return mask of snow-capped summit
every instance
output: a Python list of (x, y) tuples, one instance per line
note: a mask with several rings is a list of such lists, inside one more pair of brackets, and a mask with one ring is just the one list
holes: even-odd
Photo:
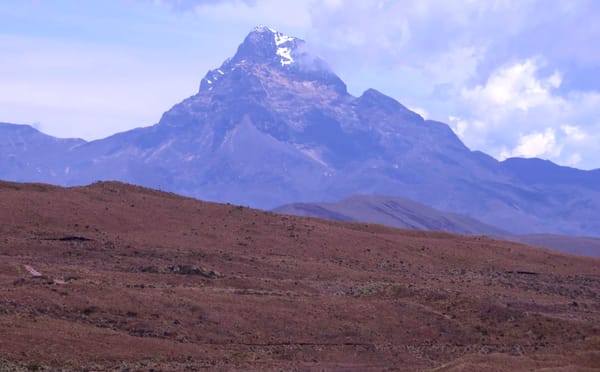
[(200, 91), (211, 91), (230, 73), (245, 71), (256, 76), (256, 67), (265, 68), (285, 74), (287, 78), (297, 81), (319, 81), (324, 84), (332, 86), (341, 93), (346, 93), (346, 85), (329, 68), (325, 61), (311, 53), (304, 40), (296, 37), (286, 35), (268, 26), (260, 25), (253, 29), (239, 46), (236, 53), (232, 58), (228, 59), (217, 69), (209, 71), (201, 83)]
[(258, 59), (264, 62), (273, 62), (277, 63), (281, 66), (287, 66), (295, 63), (295, 51), (300, 45), (305, 44), (303, 40), (285, 35), (275, 29), (262, 25), (254, 28), (252, 32), (248, 35), (238, 49), (237, 53), (233, 58), (234, 61), (249, 60), (254, 60)]
[(266, 33), (272, 35), (274, 41), (277, 48), (275, 54), (281, 57), (280, 62), (282, 66), (289, 65), (294, 63), (294, 59), (291, 55), (292, 48), (296, 48), (296, 44), (294, 42), (297, 38), (285, 35), (278, 31), (270, 27), (262, 25), (258, 25), (253, 31), (259, 33)]
[(273, 35), (277, 45), (279, 45), (287, 41), (292, 41), (298, 38), (295, 37), (287, 36), (273, 28), (263, 25), (259, 25), (254, 28), (251, 33), (265, 33)]
[(269, 32), (275, 34), (273, 33), (278, 33), (278, 31), (268, 26), (262, 24), (255, 27), (252, 32)]

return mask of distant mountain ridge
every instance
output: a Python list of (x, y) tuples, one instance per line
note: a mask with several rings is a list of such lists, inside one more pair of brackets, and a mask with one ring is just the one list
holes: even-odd
[(600, 193), (597, 171), (579, 171), (536, 160), (513, 160), (499, 162), (484, 153), (469, 150), (446, 124), (424, 119), (395, 100), (373, 89), (366, 90), (359, 98), (349, 94), (343, 81), (300, 39), (287, 36), (267, 27), (258, 27), (248, 35), (233, 56), (216, 69), (209, 71), (201, 81), (198, 93), (173, 106), (155, 125), (123, 132), (97, 141), (59, 140), (43, 135), (32, 128), (4, 125), (3, 132), (19, 132), (18, 140), (0, 148), (0, 178), (15, 181), (37, 181), (65, 185), (80, 185), (102, 180), (118, 180), (204, 199), (246, 205), (268, 209), (292, 202), (333, 201), (353, 194), (375, 194), (401, 196), (435, 208), (475, 218), (487, 224), (517, 233), (549, 233), (600, 236)]
[(472, 218), (463, 215), (441, 211), (404, 198), (376, 195), (355, 195), (336, 202), (326, 203), (294, 203), (275, 208), (274, 212), (279, 213), (338, 221), (375, 223), (392, 227), (429, 231), (444, 231), (453, 233), (473, 235), (483, 235), (503, 240), (510, 240), (530, 245), (552, 249), (567, 253), (595, 257), (600, 257), (600, 238), (570, 236), (551, 234), (532, 234), (516, 235)]
[(440, 211), (422, 204), (404, 198), (375, 195), (355, 195), (336, 202), (328, 203), (294, 203), (275, 208), (273, 212), (311, 217), (315, 217), (339, 221), (365, 222), (416, 230), (443, 231), (462, 234), (474, 234), (492, 236), (501, 236), (510, 235), (506, 231), (483, 223), (475, 219), (458, 214)]
[(68, 173), (65, 163), (65, 156), (77, 147), (87, 142), (80, 139), (60, 139), (47, 135), (28, 125), (18, 125), (6, 123), (0, 123), (0, 179), (8, 180), (31, 181), (40, 181), (60, 184), (64, 182), (64, 173)]
[(600, 257), (600, 238), (586, 237), (575, 237), (552, 234), (526, 234), (509, 238), (507, 239), (533, 246), (542, 247), (561, 251), (566, 253), (585, 256)]
[(503, 166), (522, 182), (532, 185), (544, 185), (548, 186), (565, 185), (573, 185), (591, 189), (596, 191), (600, 190), (600, 169), (585, 171), (570, 167), (562, 166), (558, 166), (550, 161), (533, 158), (529, 159), (517, 158), (510, 158), (502, 162)]

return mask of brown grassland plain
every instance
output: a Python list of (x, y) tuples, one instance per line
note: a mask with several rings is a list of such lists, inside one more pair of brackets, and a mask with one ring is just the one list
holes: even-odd
[[(68, 189), (44, 185), (1, 182), (0, 187), (0, 370), (346, 370), (350, 371), (407, 370), (463, 371), (478, 370), (600, 370), (600, 261), (482, 237), (395, 229), (371, 224), (341, 223), (275, 214), (237, 206), (209, 203), (125, 184), (109, 182)], [(35, 277), (28, 268), (40, 271)]]

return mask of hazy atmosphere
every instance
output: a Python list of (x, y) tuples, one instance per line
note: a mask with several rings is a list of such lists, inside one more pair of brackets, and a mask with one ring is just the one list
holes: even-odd
[(594, 46), (600, 38), (600, 6), (594, 1), (335, 1), (304, 0), (285, 3), (273, 0), (225, 1), (110, 0), (90, 2), (9, 0), (0, 2), (0, 46), (3, 51), (0, 61), (0, 109), (2, 121), (33, 125), (47, 134), (63, 137), (100, 138), (120, 131), (156, 123), (163, 112), (182, 99), (195, 93), (204, 74), (231, 55), (247, 33), (258, 24), (266, 24), (286, 34), (302, 38), (341, 76), (354, 96), (371, 87), (386, 93), (427, 118), (447, 122), (470, 149), (482, 150), (499, 159), (513, 156), (540, 157), (584, 169), (600, 168), (600, 54)]

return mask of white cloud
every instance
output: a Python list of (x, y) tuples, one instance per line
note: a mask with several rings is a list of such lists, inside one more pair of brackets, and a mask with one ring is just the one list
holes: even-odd
[(595, 147), (594, 143), (600, 130), (600, 125), (590, 119), (600, 117), (600, 95), (595, 92), (571, 92), (560, 95), (562, 81), (561, 74), (557, 71), (542, 73), (544, 64), (539, 58), (528, 58), (499, 68), (493, 71), (485, 82), (470, 88), (462, 89), (460, 99), (455, 102), (460, 114), (451, 115), (449, 119), (450, 125), (469, 147), (483, 150), (500, 159), (511, 157), (540, 157), (552, 160), (560, 164), (577, 165), (589, 168), (593, 167)]
[(464, 137), (466, 134), (469, 127), (470, 126), (468, 122), (458, 117), (450, 115), (448, 118), (448, 121), (450, 126), (456, 134), (460, 137)]
[(534, 59), (527, 59), (527, 60), (504, 67), (498, 69), (489, 77), (485, 85), (480, 85), (473, 88), (463, 88), (462, 93), (463, 97), (478, 104), (488, 106), (492, 106), (506, 110), (510, 110), (517, 109), (526, 111), (531, 108), (543, 105), (552, 105), (561, 104), (560, 100), (552, 95), (552, 89), (558, 88), (561, 83), (561, 78), (559, 73), (555, 71), (552, 75), (542, 78), (536, 76), (540, 66)]
[(555, 132), (552, 128), (546, 128), (545, 132), (535, 132), (519, 136), (519, 143), (511, 152), (505, 151), (499, 156), (503, 159), (510, 157), (526, 157), (524, 158), (541, 157), (550, 158), (559, 156), (562, 150), (562, 146), (557, 143)]
[(408, 109), (418, 114), (425, 119), (429, 119), (430, 117), (429, 113), (424, 109), (419, 107), (411, 106), (407, 106)]
[(584, 141), (588, 136), (581, 128), (576, 126), (570, 125), (565, 125), (561, 126), (561, 128), (564, 133), (567, 137), (570, 140), (578, 142)]
[(582, 159), (582, 156), (578, 153), (572, 153), (574, 154), (570, 155), (566, 161), (566, 164), (570, 166), (578, 166)]

